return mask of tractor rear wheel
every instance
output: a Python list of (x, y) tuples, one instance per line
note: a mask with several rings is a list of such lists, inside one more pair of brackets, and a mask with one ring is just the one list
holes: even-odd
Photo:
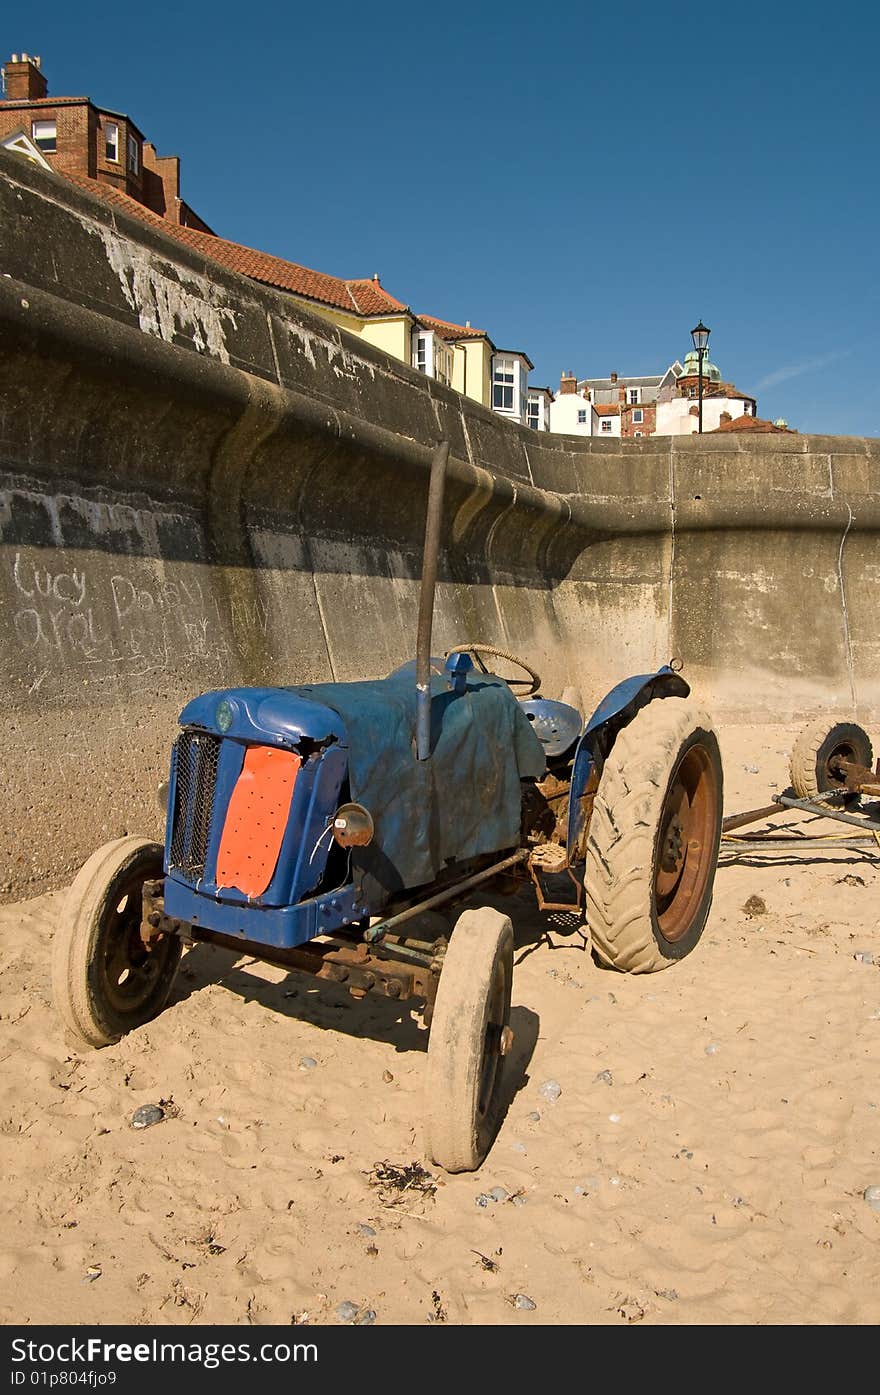
[(587, 915), (594, 950), (600, 961), (619, 970), (638, 973), (659, 971), (689, 953), (699, 940), (710, 911), (721, 830), (723, 779), (717, 738), (707, 713), (682, 698), (671, 697), (651, 702), (620, 732), (605, 762), (594, 803), (588, 834), (585, 877)]
[(160, 845), (133, 835), (105, 844), (88, 859), (73, 882), (63, 905), (54, 938), (52, 960), (52, 985), (54, 1004), (66, 1028), (84, 1044), (97, 1048), (117, 1042), (126, 1033), (158, 1016), (169, 996), (181, 954), (181, 942), (175, 935), (166, 935), (148, 949), (141, 938), (142, 890), (145, 880), (162, 877), (163, 851)]
[(830, 725), (826, 715), (815, 719), (798, 736), (790, 756), (790, 779), (798, 798), (814, 800), (822, 793), (845, 788), (845, 778), (836, 768), (836, 761), (843, 759), (868, 768), (872, 768), (873, 756), (870, 736), (854, 722), (844, 721)]
[(470, 1171), (480, 1166), (492, 1144), (498, 1124), (503, 1057), (508, 1047), (513, 961), (513, 933), (510, 919), (495, 909), (484, 907), (464, 911), (456, 922), (445, 957), (431, 1023), (427, 1065), (426, 1147), (430, 1157), (448, 1172)]

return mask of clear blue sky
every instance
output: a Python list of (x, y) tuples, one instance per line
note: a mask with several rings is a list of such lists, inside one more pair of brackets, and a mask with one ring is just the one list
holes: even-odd
[(689, 330), (701, 316), (713, 331), (709, 354), (727, 379), (756, 394), (761, 416), (784, 416), (800, 430), (880, 436), (878, 262), (880, 200), (879, 6), (794, 0), (702, 6), (632, 0), (625, 6), (450, 3), (275, 4), (193, 0), (126, 7), (48, 1), (6, 17), (4, 51), (40, 52), (52, 93), (83, 96), (130, 114), (161, 152), (181, 155), (183, 195), (217, 232), (236, 240), (341, 276), (380, 275), (385, 287), (418, 310), (486, 328), (498, 346), (524, 349), (536, 364), (532, 381), (557, 386), (562, 369), (590, 376), (658, 371), (690, 347)]

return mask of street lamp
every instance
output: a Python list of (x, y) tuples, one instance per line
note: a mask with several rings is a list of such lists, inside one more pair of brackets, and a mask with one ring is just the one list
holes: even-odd
[(700, 320), (697, 326), (691, 331), (693, 343), (698, 355), (698, 432), (703, 433), (703, 412), (702, 408), (703, 390), (703, 360), (707, 351), (710, 331)]

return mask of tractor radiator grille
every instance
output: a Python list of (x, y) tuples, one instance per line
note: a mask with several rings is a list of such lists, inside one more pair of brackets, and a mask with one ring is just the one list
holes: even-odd
[(199, 878), (204, 872), (213, 807), (214, 793), (220, 752), (221, 738), (208, 733), (184, 730), (176, 741), (176, 793), (169, 863), (189, 877)]

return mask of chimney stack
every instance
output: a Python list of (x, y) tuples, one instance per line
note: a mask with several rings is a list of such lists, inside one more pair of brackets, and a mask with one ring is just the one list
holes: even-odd
[(560, 394), (575, 394), (577, 390), (577, 381), (576, 376), (569, 371), (568, 373), (562, 373), (560, 381)]
[(612, 371), (610, 375), (610, 380), (612, 384), (616, 383), (618, 379), (618, 375), (616, 371)]
[(5, 101), (29, 101), (38, 100), (46, 97), (48, 90), (47, 82), (40, 68), (40, 56), (31, 57), (25, 53), (13, 54), (3, 68), (5, 89), (4, 97)]
[(732, 419), (731, 413), (727, 411), (722, 411), (720, 414), (720, 422), (730, 422)]

